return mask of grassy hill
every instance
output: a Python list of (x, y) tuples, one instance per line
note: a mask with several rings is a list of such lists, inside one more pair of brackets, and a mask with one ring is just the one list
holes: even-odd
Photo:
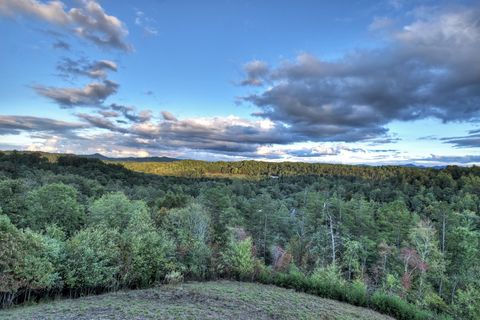
[(98, 296), (92, 296), (71, 300), (59, 300), (52, 302), (0, 311), (0, 319), (303, 319), (348, 320), (358, 319), (379, 320), (394, 319), (370, 310), (335, 301), (272, 286), (257, 284), (226, 281), (200, 283), (196, 282), (183, 284), (176, 286), (164, 286), (151, 289), (126, 291), (105, 294)]

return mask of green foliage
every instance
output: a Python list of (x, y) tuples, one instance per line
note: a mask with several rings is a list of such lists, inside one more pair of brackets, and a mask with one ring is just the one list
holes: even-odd
[(60, 266), (62, 250), (61, 246), (55, 241), (44, 236), (31, 231), (27, 229), (23, 233), (22, 246), (23, 257), (15, 267), (15, 274), (22, 279), (29, 290), (34, 290), (52, 288), (56, 286), (60, 280), (59, 270)]
[(165, 283), (174, 285), (183, 282), (184, 278), (182, 274), (178, 271), (170, 271), (165, 277)]
[(33, 290), (43, 290), (61, 287), (60, 269), (63, 257), (63, 248), (62, 243), (47, 236), (41, 235), (28, 229), (23, 231), (16, 228), (5, 215), (0, 215), (0, 292), (1, 302), (0, 307), (4, 304), (8, 305), (13, 301), (9, 294), (17, 292), (21, 290), (28, 294)]
[(209, 212), (211, 218), (212, 234), (212, 240), (215, 244), (219, 246), (223, 246), (226, 244), (228, 235), (227, 230), (228, 221), (226, 220), (226, 216), (225, 211), (231, 206), (230, 199), (226, 193), (225, 195), (225, 190), (221, 188), (210, 188), (206, 189), (202, 195), (202, 203), (204, 204), (204, 208)]
[(362, 280), (358, 279), (356, 280), (355, 280), (350, 284), (349, 288), (346, 293), (346, 298), (349, 303), (360, 306), (367, 306), (368, 304), (368, 290), (367, 286)]
[(150, 221), (148, 220), (131, 222), (123, 236), (122, 234), (126, 249), (126, 260), (124, 268), (124, 281), (127, 285), (143, 287), (159, 282), (163, 279), (170, 268), (174, 267), (173, 260), (175, 253), (175, 247), (173, 242), (168, 238), (164, 232), (160, 233), (156, 231)]
[(458, 290), (457, 295), (456, 303), (453, 307), (456, 315), (463, 319), (469, 319), (473, 320), (476, 319), (480, 319), (480, 292), (479, 288), (470, 285), (464, 290)]
[[(14, 152), (6, 154), (0, 152), (0, 297), (2, 305), (55, 295), (61, 292), (70, 292), (75, 295), (126, 287), (143, 287), (166, 281), (177, 272), (188, 280), (232, 276), (270, 283), (374, 308), (398, 317), (415, 318), (420, 307), (438, 313), (447, 312), (457, 319), (478, 317), (477, 310), (466, 306), (477, 304), (480, 271), (479, 186), (480, 168), (447, 167), (441, 170), (398, 167), (372, 167), (298, 163), (178, 161), (166, 164), (150, 163), (130, 163), (124, 165), (136, 170), (159, 174), (149, 175), (130, 171), (121, 165), (70, 156)], [(236, 230), (235, 241), (230, 240), (228, 230)], [(445, 315), (433, 314), (438, 320)]]
[(21, 221), (22, 216), (26, 209), (26, 205), (24, 199), (24, 195), (26, 192), (24, 184), (21, 180), (15, 179), (7, 179), (3, 180), (0, 180), (0, 213), (6, 214), (15, 225), (19, 225)]
[(145, 217), (149, 215), (147, 205), (142, 201), (131, 201), (122, 193), (118, 192), (104, 195), (93, 203), (89, 208), (89, 224), (93, 226), (100, 225), (111, 228), (117, 228), (120, 230), (126, 229), (132, 219), (134, 219), (138, 216), (143, 216)]
[(338, 267), (333, 264), (326, 267), (318, 267), (311, 275), (309, 280), (313, 283), (315, 288), (316, 294), (334, 299), (341, 300), (346, 300), (345, 288), (347, 283), (342, 277)]
[(43, 230), (53, 222), (62, 227), (67, 234), (72, 234), (82, 226), (85, 218), (84, 211), (77, 201), (78, 192), (73, 187), (59, 183), (48, 184), (30, 192), (27, 196), (26, 202), (27, 210), (22, 220), (22, 225), (27, 226), (34, 230), (39, 231)]
[(403, 290), (399, 279), (398, 276), (391, 274), (387, 274), (384, 280), (382, 291), (388, 295), (398, 295), (403, 292)]
[(377, 219), (378, 233), (381, 239), (388, 244), (400, 247), (403, 241), (407, 240), (410, 228), (413, 222), (413, 216), (409, 211), (404, 202), (400, 200), (397, 200), (392, 202), (384, 204), (379, 210), (377, 214)]
[(190, 204), (189, 206), (179, 209), (174, 209), (169, 212), (164, 225), (167, 232), (172, 238), (176, 245), (176, 258), (185, 274), (194, 278), (205, 278), (208, 274), (210, 270), (210, 264), (212, 251), (209, 246), (210, 240), (210, 218), (205, 211), (203, 207), (197, 204)]
[(253, 254), (252, 239), (249, 237), (245, 239), (238, 241), (232, 237), (229, 242), (227, 247), (225, 251), (222, 255), (223, 261), (227, 274), (231, 274), (241, 279), (247, 279), (252, 277), (255, 265), (255, 262)]
[(415, 320), (432, 319), (432, 315), (427, 312), (418, 310), (415, 306), (408, 303), (404, 300), (397, 296), (393, 296), (384, 294), (378, 292), (373, 294), (370, 301), (370, 305), (373, 309), (382, 313), (390, 315), (394, 317), (399, 320)]
[(256, 280), (262, 283), (271, 284), (317, 295), (321, 297), (343, 301), (356, 305), (369, 307), (400, 320), (415, 319), (421, 320), (425, 319), (433, 319), (433, 315), (428, 312), (420, 310), (414, 305), (409, 303), (397, 296), (393, 296), (380, 293), (369, 294), (365, 284), (359, 280), (355, 281), (351, 284), (337, 279), (332, 281), (328, 276), (338, 277), (338, 272), (335, 266), (317, 270), (316, 276), (306, 277), (300, 273), (296, 272), (290, 274), (270, 272), (268, 269), (261, 272), (258, 276)]
[(71, 288), (79, 290), (86, 290), (100, 287), (109, 288), (115, 288), (119, 286), (118, 277), (120, 269), (120, 250), (119, 246), (120, 240), (120, 235), (117, 230), (100, 227), (92, 227), (82, 230), (66, 242), (65, 279), (65, 283)]
[[(9, 218), (5, 215), (0, 214), (0, 281), (0, 293), (5, 294), (18, 292), (16, 291), (24, 285), (15, 275), (14, 271), (16, 267), (23, 258), (22, 247), (22, 233), (11, 223)], [(11, 304), (10, 300), (4, 304)]]
[(336, 265), (332, 264), (326, 267), (317, 267), (310, 277), (313, 282), (317, 282), (323, 284), (333, 287), (340, 287), (344, 286), (346, 282), (341, 275), (339, 268)]

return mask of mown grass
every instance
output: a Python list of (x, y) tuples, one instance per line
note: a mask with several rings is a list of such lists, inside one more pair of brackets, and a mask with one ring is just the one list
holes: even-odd
[(175, 286), (163, 286), (150, 289), (123, 291), (95, 296), (90, 296), (77, 299), (65, 299), (29, 306), (18, 307), (0, 311), (0, 319), (305, 319), (350, 320), (357, 319), (380, 320), (394, 319), (368, 309), (358, 307), (344, 303), (269, 285), (228, 281), (217, 281), (215, 282), (194, 282), (182, 284)]

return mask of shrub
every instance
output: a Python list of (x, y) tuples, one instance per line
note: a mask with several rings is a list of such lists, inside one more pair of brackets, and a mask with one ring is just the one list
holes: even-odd
[[(358, 280), (348, 283), (341, 278), (338, 278), (338, 271), (334, 265), (326, 268), (319, 268), (310, 277), (306, 277), (294, 268), (288, 273), (278, 273), (271, 270), (271, 268), (263, 268), (256, 278), (256, 281), (266, 284), (271, 284), (282, 287), (294, 289), (298, 291), (302, 291), (322, 297), (347, 302), (352, 304), (371, 308), (381, 313), (392, 316), (400, 320), (414, 320), (433, 319), (433, 315), (427, 312), (419, 310), (415, 305), (410, 304), (399, 297), (378, 293), (371, 295), (368, 293), (366, 285), (362, 281)], [(448, 320), (448, 317), (443, 318)]]
[(34, 190), (28, 194), (26, 201), (27, 206), (27, 210), (22, 222), (24, 226), (27, 226), (32, 229), (38, 231), (43, 230), (53, 222), (54, 222), (68, 234), (72, 234), (82, 226), (85, 218), (85, 214), (83, 209), (77, 201), (78, 192), (75, 188), (61, 183), (55, 183), (46, 185)]
[(252, 241), (250, 237), (240, 241), (235, 240), (232, 236), (228, 244), (227, 250), (222, 254), (223, 262), (228, 273), (232, 273), (233, 275), (242, 279), (246, 279), (252, 277), (255, 265), (255, 261), (252, 252)]
[(320, 267), (315, 270), (310, 277), (311, 280), (320, 283), (324, 284), (328, 284), (332, 286), (344, 286), (346, 282), (343, 278), (338, 267), (334, 263), (326, 267)]
[(120, 268), (120, 254), (119, 241), (120, 235), (116, 229), (110, 229), (102, 227), (90, 227), (79, 232), (66, 242), (66, 250), (67, 256), (65, 266), (65, 281), (68, 286), (73, 289), (78, 290), (82, 293), (88, 293), (90, 289), (100, 288), (111, 289), (118, 287), (118, 276)]
[(12, 303), (15, 296), (14, 295), (23, 285), (21, 280), (15, 275), (14, 270), (19, 261), (23, 255), (21, 248), (21, 241), (22, 235), (20, 231), (11, 223), (9, 218), (5, 215), (0, 214), (0, 292), (0, 307), (8, 305)]
[(396, 296), (386, 295), (378, 292), (373, 294), (370, 300), (370, 304), (371, 308), (385, 314), (391, 315), (397, 319), (402, 320), (416, 320), (431, 319), (432, 315), (424, 311), (420, 311), (413, 305), (407, 302)]
[(126, 229), (130, 222), (138, 216), (149, 216), (148, 209), (144, 201), (130, 201), (121, 191), (116, 193), (106, 194), (94, 202), (89, 208), (89, 222), (91, 226), (102, 225), (112, 228), (117, 228), (120, 230)]
[(28, 292), (32, 290), (43, 290), (55, 287), (56, 286), (60, 286), (60, 275), (53, 262), (58, 259), (62, 249), (58, 247), (57, 242), (47, 237), (26, 229), (23, 233), (22, 245), (24, 254), (15, 267), (15, 274), (22, 279)]
[(348, 285), (348, 287), (346, 291), (346, 295), (347, 301), (351, 304), (359, 306), (366, 306), (368, 303), (368, 296), (367, 287), (365, 283), (361, 280), (357, 279), (352, 282), (352, 283)]
[(464, 290), (460, 289), (457, 293), (456, 302), (454, 306), (455, 315), (460, 317), (463, 319), (480, 319), (480, 290), (472, 285), (470, 285)]
[(209, 274), (212, 254), (212, 250), (209, 246), (210, 235), (209, 231), (210, 225), (210, 219), (208, 215), (200, 205), (193, 203), (187, 207), (179, 209), (174, 209), (170, 210), (164, 222), (164, 227), (168, 234), (173, 239), (177, 246), (176, 258), (180, 266), (178, 266), (184, 273), (186, 277), (197, 279), (205, 279)]
[(312, 285), (317, 295), (324, 297), (338, 300), (342, 301), (346, 301), (346, 294), (345, 290), (346, 282), (341, 275), (340, 271), (336, 265), (333, 264), (326, 267), (320, 267), (316, 269), (310, 277), (310, 281), (312, 281)]
[(123, 235), (126, 251), (125, 255), (127, 258), (123, 269), (127, 272), (123, 276), (125, 282), (128, 286), (143, 287), (162, 280), (167, 272), (172, 268), (172, 262), (175, 252), (175, 247), (173, 242), (163, 233), (157, 231), (153, 226), (150, 221), (138, 221), (135, 223), (131, 224)]
[(59, 272), (60, 267), (63, 256), (63, 247), (60, 241), (34, 232), (29, 229), (25, 230), (19, 230), (11, 223), (8, 217), (0, 214), (0, 306), (5, 306), (11, 304), (20, 293), (25, 293), (24, 299), (29, 301), (31, 291), (36, 291), (45, 292), (54, 288), (60, 288), (62, 284)]
[(184, 278), (181, 272), (177, 271), (170, 271), (165, 277), (165, 283), (170, 284), (177, 284), (183, 282)]

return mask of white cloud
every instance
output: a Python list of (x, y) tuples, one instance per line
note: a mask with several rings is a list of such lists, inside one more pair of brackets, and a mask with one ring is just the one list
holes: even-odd
[(157, 23), (154, 19), (147, 17), (143, 11), (137, 10), (135, 12), (135, 25), (143, 29), (143, 30), (146, 35), (155, 36), (159, 34), (158, 29), (153, 25)]
[(65, 4), (60, 1), (55, 1), (45, 2), (34, 0), (0, 0), (0, 14), (11, 16), (31, 16), (62, 28), (66, 31), (81, 38), (85, 39), (101, 47), (118, 49), (126, 51), (130, 51), (134, 48), (124, 40), (128, 36), (128, 31), (124, 24), (117, 17), (106, 14), (103, 8), (94, 0), (83, 0), (79, 1), (80, 7), (67, 10)]

